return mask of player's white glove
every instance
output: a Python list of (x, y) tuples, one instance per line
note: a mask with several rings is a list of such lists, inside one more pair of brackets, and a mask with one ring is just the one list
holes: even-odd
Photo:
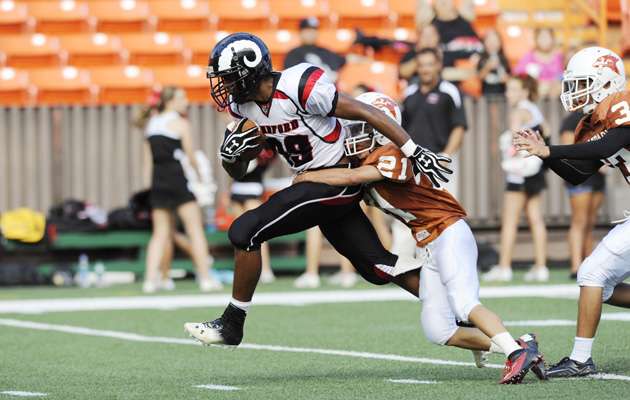
[(228, 163), (234, 163), (237, 157), (249, 148), (254, 148), (259, 145), (255, 142), (260, 139), (256, 136), (247, 137), (249, 134), (259, 129), (256, 125), (247, 130), (243, 131), (243, 125), (247, 122), (248, 118), (244, 118), (237, 122), (230, 123), (226, 128), (224, 140), (220, 148), (220, 156), (222, 160)]
[(448, 178), (446, 178), (445, 174), (453, 174), (452, 170), (440, 164), (440, 161), (451, 163), (452, 161), (450, 158), (436, 154), (425, 148), (417, 144), (413, 154), (409, 158), (412, 162), (413, 170), (415, 175), (422, 173), (426, 175), (431, 181), (434, 186), (440, 188), (441, 185), (438, 179), (444, 182), (448, 182)]

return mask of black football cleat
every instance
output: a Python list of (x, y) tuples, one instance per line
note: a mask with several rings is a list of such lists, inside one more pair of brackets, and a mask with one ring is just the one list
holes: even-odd
[(573, 360), (568, 357), (565, 357), (557, 364), (551, 367), (548, 372), (548, 377), (578, 377), (585, 376), (597, 373), (593, 360), (590, 358), (584, 363)]

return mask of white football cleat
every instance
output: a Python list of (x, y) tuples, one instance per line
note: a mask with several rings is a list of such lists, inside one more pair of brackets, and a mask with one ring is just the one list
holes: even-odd
[(477, 368), (481, 368), (485, 367), (485, 366), (488, 361), (489, 352), (488, 351), (478, 350), (471, 350), (473, 354), (475, 363), (477, 367)]

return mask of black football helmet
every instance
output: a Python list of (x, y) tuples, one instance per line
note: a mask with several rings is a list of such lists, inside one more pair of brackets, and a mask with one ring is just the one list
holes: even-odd
[(254, 88), (267, 76), (272, 72), (271, 56), (267, 47), (258, 37), (247, 33), (235, 33), (226, 37), (216, 44), (209, 57), (209, 64), (206, 69), (206, 73), (211, 85), (211, 93), (220, 110), (225, 109), (232, 101), (243, 105)]

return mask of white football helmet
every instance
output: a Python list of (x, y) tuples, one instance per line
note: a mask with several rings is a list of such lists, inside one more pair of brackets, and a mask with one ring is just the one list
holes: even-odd
[[(625, 89), (626, 85), (624, 64), (619, 56), (606, 48), (598, 47), (589, 47), (578, 52), (571, 58), (563, 75), (563, 92), (561, 96), (561, 100), (565, 109), (571, 112), (581, 109), (584, 114), (589, 114), (604, 98), (613, 93)], [(591, 97), (594, 102), (589, 102)]]
[[(346, 156), (353, 156), (367, 151), (370, 152), (378, 145), (384, 145), (391, 141), (364, 121), (344, 121), (344, 127), (348, 132), (349, 136), (344, 140), (344, 148)], [(401, 112), (396, 102), (388, 96), (384, 94), (376, 92), (367, 92), (356, 97), (357, 100), (373, 106), (377, 108), (401, 125)]]

